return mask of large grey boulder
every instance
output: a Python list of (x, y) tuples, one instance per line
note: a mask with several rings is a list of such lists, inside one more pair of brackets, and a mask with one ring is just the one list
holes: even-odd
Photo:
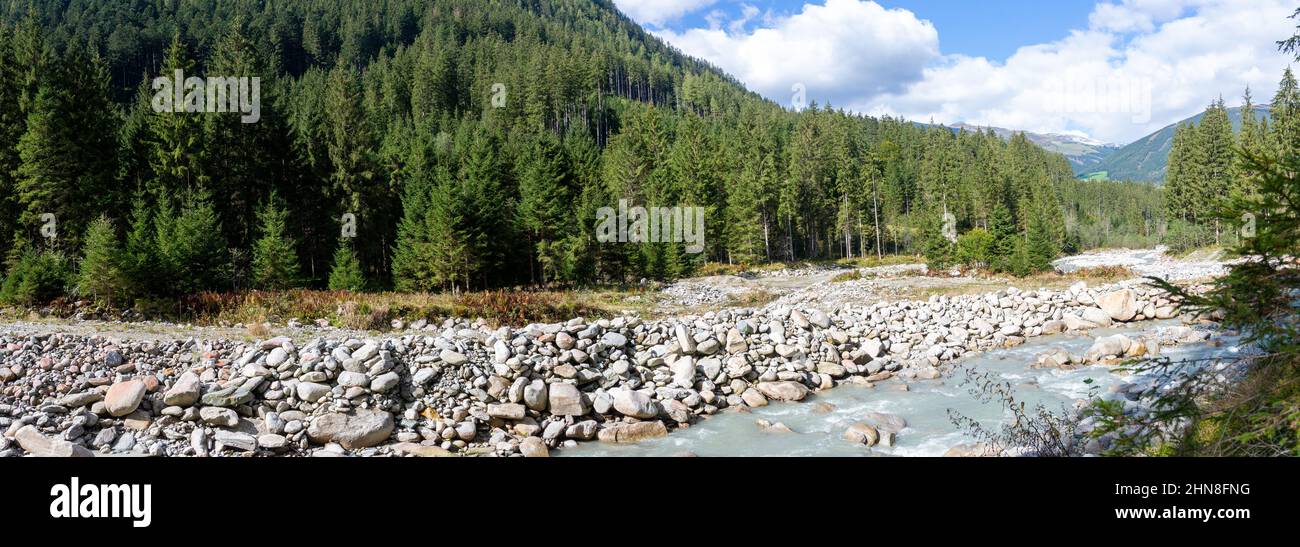
[(348, 413), (327, 413), (316, 418), (307, 430), (308, 437), (313, 443), (323, 444), (334, 442), (348, 449), (375, 446), (388, 439), (394, 429), (395, 425), (392, 415), (386, 411), (378, 410), (361, 409)]
[(1136, 294), (1132, 289), (1123, 289), (1101, 295), (1097, 300), (1098, 305), (1112, 320), (1123, 322), (1132, 320), (1138, 313)]
[(641, 419), (648, 419), (653, 418), (659, 414), (659, 405), (649, 396), (641, 392), (628, 389), (616, 391), (613, 401), (613, 408), (623, 415)]

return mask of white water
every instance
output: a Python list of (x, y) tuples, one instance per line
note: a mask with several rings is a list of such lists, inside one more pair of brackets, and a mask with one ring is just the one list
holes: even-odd
[[(703, 456), (939, 456), (954, 446), (974, 441), (949, 420), (949, 409), (980, 421), (987, 428), (998, 427), (1008, 418), (997, 404), (979, 402), (961, 382), (965, 375), (959, 371), (954, 377), (909, 382), (909, 391), (895, 390), (902, 383), (893, 379), (870, 388), (846, 384), (814, 395), (799, 403), (775, 403), (746, 413), (729, 411), (705, 418), (688, 428), (676, 430), (666, 437), (629, 446), (592, 442), (554, 452), (563, 456), (670, 456), (688, 454)], [(1124, 328), (1094, 330), (1089, 336), (1066, 334), (1034, 338), (1021, 346), (972, 355), (957, 362), (970, 368), (994, 372), (1014, 385), (1017, 398), (1032, 408), (1040, 402), (1049, 409), (1063, 411), (1091, 392), (1104, 394), (1108, 386), (1132, 380), (1112, 373), (1109, 366), (1086, 366), (1069, 370), (1029, 368), (1037, 354), (1058, 346), (1074, 354), (1083, 354), (1096, 337), (1120, 333), (1132, 336), (1178, 322), (1171, 320)], [(909, 426), (898, 434), (895, 447), (868, 447), (841, 439), (843, 431), (874, 411), (891, 413), (904, 417)], [(1163, 349), (1164, 353), (1176, 359), (1225, 355), (1236, 350), (1229, 344), (1216, 348), (1203, 343)], [(754, 422), (761, 419), (786, 424), (796, 433), (764, 432)], [(828, 402), (836, 407), (829, 413), (814, 413), (816, 402)]]

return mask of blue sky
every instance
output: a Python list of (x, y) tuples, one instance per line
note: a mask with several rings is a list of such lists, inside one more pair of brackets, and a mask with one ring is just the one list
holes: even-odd
[(1231, 106), (1238, 104), (1247, 85), (1259, 103), (1270, 99), (1290, 57), (1277, 51), (1275, 42), (1290, 36), (1297, 22), (1287, 18), (1295, 10), (1294, 0), (613, 0), (619, 8), (651, 32), (690, 55), (710, 61), (767, 98), (798, 109), (797, 90), (805, 90), (807, 99), (861, 113), (900, 116), (913, 120), (993, 126), (1045, 133), (1064, 133), (1122, 145), (1201, 111), (1219, 95)]

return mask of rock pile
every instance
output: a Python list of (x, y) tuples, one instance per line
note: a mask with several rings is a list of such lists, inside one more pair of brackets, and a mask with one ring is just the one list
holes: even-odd
[[(0, 337), (0, 455), (80, 455), (106, 453), (170, 456), (245, 455), (547, 455), (550, 448), (587, 440), (622, 443), (664, 436), (673, 428), (731, 407), (758, 407), (774, 401), (798, 401), (843, 382), (870, 384), (892, 378), (929, 379), (940, 377), (944, 364), (969, 352), (1020, 344), (1028, 337), (1173, 315), (1169, 301), (1153, 290), (1130, 285), (1092, 291), (1080, 283), (1066, 291), (1006, 289), (995, 293), (843, 307), (834, 313), (776, 305), (652, 321), (630, 316), (496, 329), (457, 319), (384, 338), (315, 338), (300, 345), (286, 336), (248, 344), (226, 339), (123, 342), (97, 336), (50, 334)], [(893, 425), (874, 423), (853, 431), (854, 443), (892, 442)]]

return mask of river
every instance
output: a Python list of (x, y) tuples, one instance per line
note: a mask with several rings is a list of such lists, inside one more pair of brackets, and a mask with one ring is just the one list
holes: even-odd
[[(952, 365), (945, 365), (945, 370), (956, 370), (955, 374), (936, 380), (912, 381), (903, 392), (898, 381), (892, 380), (870, 387), (847, 384), (816, 394), (798, 403), (774, 403), (747, 413), (725, 411), (665, 437), (631, 445), (592, 442), (555, 452), (557, 456), (940, 456), (953, 446), (975, 441), (950, 421), (949, 410), (978, 420), (987, 428), (997, 428), (1009, 417), (996, 403), (983, 403), (969, 392), (970, 385), (962, 385), (964, 374)], [(1083, 366), (1067, 370), (1031, 367), (1037, 354), (1052, 348), (1062, 348), (1075, 355), (1083, 354), (1096, 338), (1116, 334), (1136, 336), (1179, 324), (1177, 320), (1168, 320), (1093, 331), (1089, 335), (1063, 334), (1033, 338), (1020, 346), (970, 355), (955, 363), (966, 367), (994, 372), (1015, 386), (1016, 397), (1032, 407), (1037, 404), (1062, 412), (1090, 393), (1104, 394), (1109, 386), (1136, 379), (1112, 373), (1110, 366)], [(908, 426), (898, 434), (894, 447), (868, 447), (841, 439), (845, 430), (871, 412), (885, 412), (905, 417)], [(1237, 349), (1230, 338), (1221, 346), (1199, 343), (1162, 348), (1162, 353), (1176, 359), (1232, 355)], [(757, 419), (783, 423), (795, 432), (764, 432), (756, 423)], [(828, 403), (835, 408), (828, 412), (815, 403)]]

